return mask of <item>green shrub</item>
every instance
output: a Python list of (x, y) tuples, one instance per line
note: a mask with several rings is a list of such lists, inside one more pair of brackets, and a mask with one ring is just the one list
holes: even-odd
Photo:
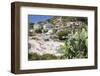
[(83, 28), (81, 28), (77, 28), (79, 29), (74, 32), (76, 33), (73, 33), (73, 31), (69, 34), (67, 39), (65, 41), (65, 45), (61, 45), (59, 49), (62, 54), (63, 52), (63, 56), (59, 57), (62, 59), (64, 58), (65, 60), (65, 58), (69, 59), (78, 58), (87, 58), (88, 56), (87, 52), (88, 54), (87, 50), (88, 52), (88, 47), (87, 49), (88, 45), (87, 42), (88, 44), (88, 37), (86, 28), (81, 27)]
[(31, 60), (40, 60), (41, 56), (36, 53), (29, 53), (28, 55), (28, 59)]
[(53, 30), (54, 35), (57, 31), (57, 29), (53, 29)]
[(40, 55), (36, 53), (29, 53), (28, 55), (28, 59), (31, 60), (46, 60), (57, 59), (57, 56), (56, 56), (52, 54), (46, 54)]
[(42, 33), (42, 29), (36, 29), (35, 32), (38, 33)]
[(45, 29), (44, 28), (43, 33), (47, 33), (48, 31), (49, 30)]
[(60, 31), (57, 33), (59, 40), (65, 40), (68, 34), (68, 31), (67, 30), (64, 30)]
[(42, 60), (46, 60), (57, 59), (57, 56), (56, 56), (52, 54), (45, 54), (41, 56)]
[(70, 38), (68, 41), (67, 39), (65, 45), (66, 43), (66, 47), (65, 51), (66, 49), (65, 55), (68, 56), (66, 57), (70, 59), (75, 58), (81, 58), (85, 56), (86, 56), (87, 52), (87, 48), (86, 44), (85, 39), (83, 40), (79, 38), (78, 40), (74, 38)]
[(33, 32), (28, 32), (28, 36), (34, 36), (37, 35)]

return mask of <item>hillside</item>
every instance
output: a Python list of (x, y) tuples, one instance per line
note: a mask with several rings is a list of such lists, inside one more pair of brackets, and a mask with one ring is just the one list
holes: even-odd
[[(29, 43), (31, 47), (29, 49), (29, 54), (36, 53), (36, 55), (40, 55), (41, 56), (45, 54), (52, 55), (58, 59), (60, 58), (61, 59), (68, 58), (66, 59), (79, 58), (87, 58), (87, 42), (88, 38), (87, 33), (87, 18), (83, 17), (69, 17), (59, 16), (55, 16), (51, 18), (44, 21), (38, 22), (37, 23), (33, 23), (33, 25), (29, 26)], [(33, 55), (32, 57), (34, 58)], [(30, 24), (32, 24), (31, 22)]]

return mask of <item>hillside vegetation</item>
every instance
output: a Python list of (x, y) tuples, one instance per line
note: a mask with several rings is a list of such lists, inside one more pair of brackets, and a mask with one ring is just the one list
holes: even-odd
[[(88, 56), (88, 25), (87, 18), (85, 17), (71, 17), (59, 16), (55, 16), (47, 20), (43, 21), (37, 23), (39, 27), (35, 27), (35, 23), (32, 24), (31, 22), (29, 25), (29, 37), (31, 37), (35, 40), (38, 40), (39, 42), (39, 38), (35, 36), (37, 36), (37, 35), (41, 36), (40, 39), (42, 39), (43, 38), (45, 42), (49, 42), (51, 40), (53, 42), (60, 42), (64, 44), (58, 44), (60, 45), (56, 47), (57, 54), (59, 53), (59, 55), (54, 54), (52, 53), (42, 53), (43, 50), (41, 50), (41, 54), (37, 53), (39, 52), (34, 52), (34, 49), (33, 52), (29, 52), (28, 58), (30, 59), (28, 60), (42, 60), (59, 59), (72, 59), (87, 58)], [(44, 36), (42, 38), (42, 35), (46, 35)], [(46, 26), (50, 25), (49, 26), (49, 27)], [(45, 50), (48, 51), (50, 50)], [(33, 31), (30, 31), (31, 30)]]

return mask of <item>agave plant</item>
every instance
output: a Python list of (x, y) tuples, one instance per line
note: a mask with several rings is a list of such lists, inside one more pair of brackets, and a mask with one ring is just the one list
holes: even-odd
[(87, 57), (87, 51), (88, 41), (87, 43), (88, 37), (86, 28), (81, 27), (81, 29), (79, 26), (78, 28), (75, 32), (74, 34), (73, 31), (68, 35), (64, 45), (62, 45), (60, 46), (60, 50), (63, 54), (63, 58), (66, 58), (70, 59), (75, 58), (83, 58)]

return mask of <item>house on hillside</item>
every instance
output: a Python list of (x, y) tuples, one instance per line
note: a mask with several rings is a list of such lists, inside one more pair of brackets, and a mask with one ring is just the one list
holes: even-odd
[(41, 24), (35, 23), (33, 26), (34, 29), (42, 29), (43, 27)]
[(68, 22), (66, 23), (67, 27), (75, 28), (82, 25), (82, 22), (80, 21), (70, 21), (72, 22)]
[(54, 25), (53, 25), (49, 23), (43, 25), (43, 29), (44, 29), (48, 30), (53, 29)]

